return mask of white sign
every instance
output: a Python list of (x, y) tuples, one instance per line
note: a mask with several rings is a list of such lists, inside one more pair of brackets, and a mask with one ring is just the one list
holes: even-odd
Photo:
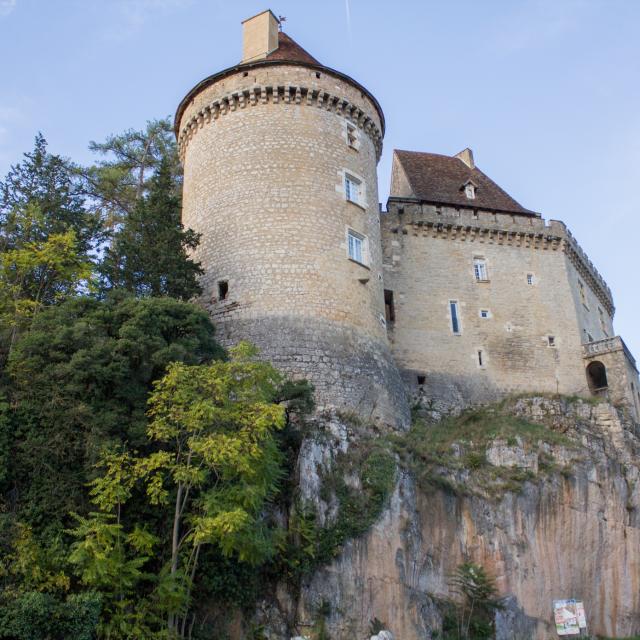
[(557, 632), (559, 636), (571, 636), (580, 635), (582, 629), (586, 629), (586, 617), (583, 603), (574, 599), (568, 599), (566, 600), (558, 600), (554, 601), (554, 618)]

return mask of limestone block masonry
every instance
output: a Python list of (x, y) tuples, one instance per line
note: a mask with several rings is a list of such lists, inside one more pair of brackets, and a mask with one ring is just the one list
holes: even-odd
[[(407, 424), (408, 412), (401, 380), (390, 353), (384, 317), (381, 246), (376, 167), (381, 151), (383, 123), (378, 104), (362, 87), (344, 76), (320, 66), (264, 60), (222, 72), (191, 92), (178, 111), (176, 125), (184, 172), (183, 223), (203, 235), (194, 257), (204, 266), (202, 303), (209, 311), (225, 346), (246, 338), (260, 347), (264, 356), (297, 377), (307, 377), (316, 387), (318, 403), (358, 412), (391, 424)], [(348, 230), (363, 238), (364, 264), (348, 259)], [(345, 173), (360, 181), (360, 203), (349, 202), (345, 195)], [(348, 134), (357, 136), (357, 145), (349, 144)]]

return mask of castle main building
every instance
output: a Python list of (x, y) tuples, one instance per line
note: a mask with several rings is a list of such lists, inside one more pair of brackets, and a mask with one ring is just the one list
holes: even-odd
[(355, 80), (318, 62), (283, 32), (271, 10), (244, 21), (243, 60), (236, 66), (207, 77), (187, 94), (176, 112), (175, 127), (184, 168), (183, 223), (203, 235), (195, 256), (204, 267), (202, 304), (209, 310), (223, 344), (250, 339), (281, 369), (314, 382), (319, 406), (336, 406), (390, 423), (407, 424), (409, 396), (455, 405), (494, 400), (506, 394), (538, 391), (579, 395), (606, 394), (640, 422), (640, 394), (636, 364), (623, 342), (612, 330), (614, 307), (610, 290), (563, 223), (546, 220), (521, 206), (476, 167), (470, 149), (453, 157), (395, 150), (388, 212), (380, 213), (376, 169), (382, 149), (385, 119), (377, 100)]

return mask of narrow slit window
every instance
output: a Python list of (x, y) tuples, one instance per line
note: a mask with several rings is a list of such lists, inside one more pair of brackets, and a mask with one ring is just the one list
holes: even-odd
[(364, 245), (364, 236), (357, 233), (355, 231), (349, 230), (348, 235), (348, 252), (349, 258), (364, 265), (365, 263), (364, 254), (365, 256)]
[(484, 367), (483, 352), (482, 350), (478, 350), (477, 352), (478, 364), (479, 367)]
[(387, 323), (395, 323), (395, 312), (393, 291), (384, 289), (385, 313)]
[(220, 280), (222, 281), (218, 281), (218, 300), (222, 301), (226, 299), (228, 295), (229, 289), (228, 281), (224, 280)]
[(488, 281), (488, 275), (486, 261), (484, 258), (474, 258), (474, 273), (476, 281)]
[(460, 321), (459, 316), (458, 305), (457, 301), (450, 301), (450, 310), (452, 330), (455, 335), (460, 335)]

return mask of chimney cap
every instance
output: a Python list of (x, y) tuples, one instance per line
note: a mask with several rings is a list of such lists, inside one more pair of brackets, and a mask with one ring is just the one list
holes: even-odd
[(279, 18), (275, 15), (271, 9), (267, 9), (241, 21), (241, 25), (265, 13), (270, 13), (279, 25), (281, 23), (280, 22)]
[(473, 153), (473, 151), (468, 147), (463, 150), (454, 156), (454, 157), (459, 159), (467, 165), (471, 169), (475, 168)]

